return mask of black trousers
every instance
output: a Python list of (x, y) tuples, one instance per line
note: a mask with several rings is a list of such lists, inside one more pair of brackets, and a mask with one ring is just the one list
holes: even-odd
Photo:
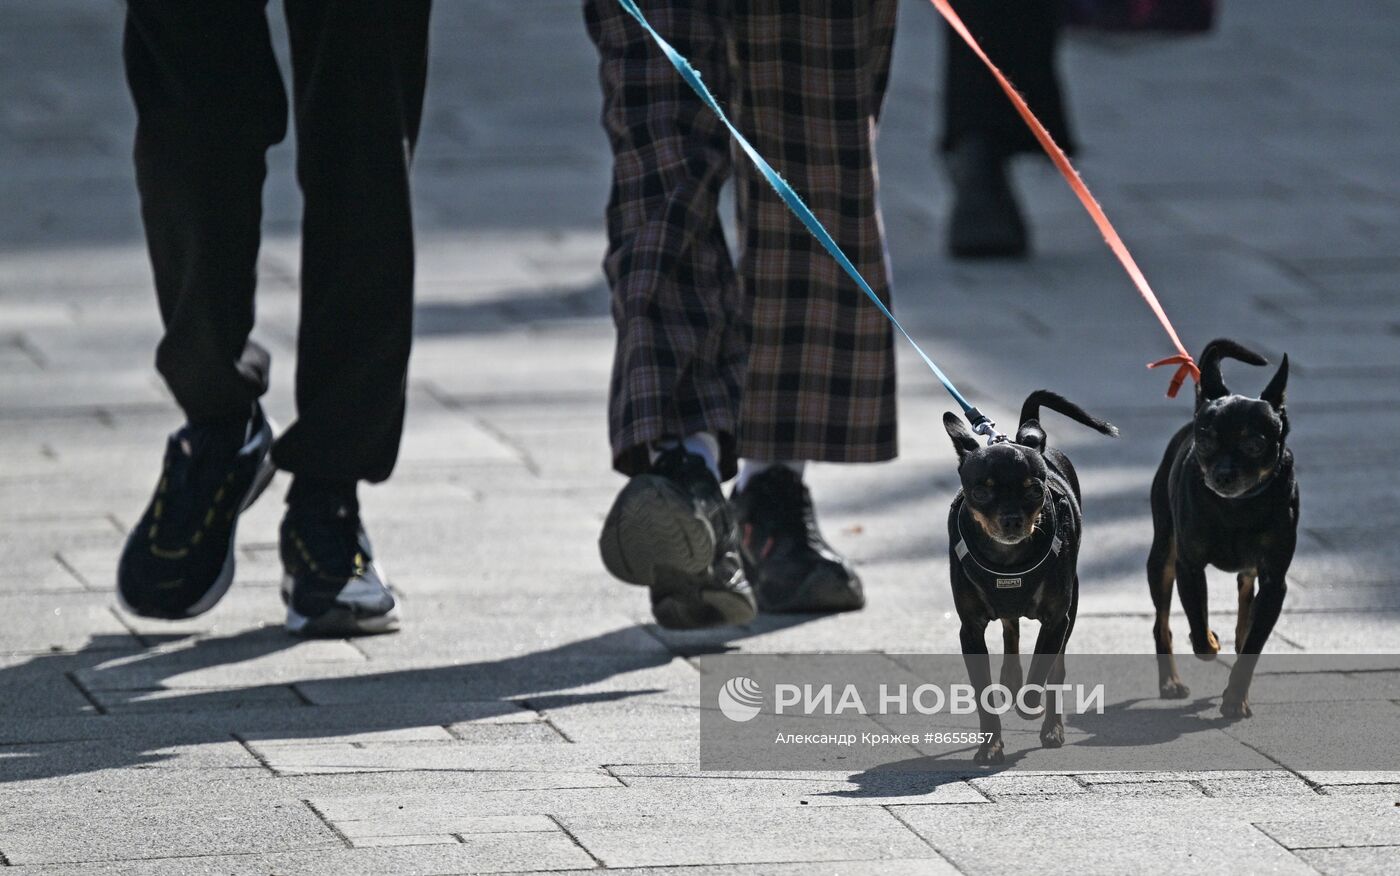
[[(991, 59), (1014, 84), (1060, 146), (1071, 152), (1074, 144), (1057, 70), (1056, 52), (1061, 25), (1061, 8), (1058, 0), (955, 0), (953, 6)], [(944, 121), (941, 148), (946, 151), (967, 135), (982, 135), (1007, 153), (1038, 152), (1040, 147), (982, 62), (966, 47), (961, 38), (945, 25), (946, 71), (943, 104)]]
[[(407, 364), (411, 344), (414, 261), (408, 166), (421, 121), (430, 0), (285, 0), (291, 47), (298, 178), (303, 195), (301, 302), (296, 389), (298, 417), (274, 445), (273, 458), (282, 469), (318, 478), (384, 480), (392, 471), (402, 431)], [(251, 340), (266, 151), (287, 133), (287, 96), (271, 45), (264, 0), (129, 0), (123, 55), (138, 118), (134, 165), (165, 335), (157, 349), (156, 366), (192, 423), (241, 418), (268, 386), (269, 354)]]

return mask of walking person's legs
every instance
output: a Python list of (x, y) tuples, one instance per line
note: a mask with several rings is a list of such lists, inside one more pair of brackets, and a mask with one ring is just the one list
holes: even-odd
[[(766, 611), (828, 611), (860, 608), (864, 603), (861, 585), (850, 564), (827, 544), (817, 528), (811, 495), (801, 480), (805, 461), (870, 462), (892, 459), (896, 452), (895, 378), (892, 328), (785, 206), (757, 172), (746, 166), (737, 180), (741, 232), (740, 281), (752, 303), (752, 338), (743, 401), (739, 448), (744, 461), (733, 504), (743, 530), (743, 557), (761, 608)], [(896, 13), (895, 0), (856, 4), (829, 0), (803, 4), (801, 14), (768, 9), (735, 15), (741, 129), (802, 196), (887, 304), (889, 284), (877, 194), (875, 135), (888, 76)]]
[[(949, 27), (943, 26), (946, 47), (941, 148), (955, 190), (949, 230), (949, 247), (956, 257), (1022, 256), (1029, 250), (1029, 236), (1008, 176), (1008, 162), (1017, 153), (1040, 151), (1038, 144), (984, 65)], [(1009, 0), (972, 0), (955, 5), (959, 14), (990, 57), (1017, 88), (1057, 142), (1068, 151), (1073, 144), (1056, 62), (1061, 23), (1059, 3)]]
[(188, 617), (212, 607), (232, 580), (235, 520), (271, 477), (270, 455), (294, 476), (281, 538), (289, 628), (302, 634), (376, 632), (396, 625), (396, 603), (375, 564), (357, 513), (356, 482), (385, 480), (392, 469), (402, 428), (406, 367), (411, 338), (413, 257), (407, 166), (422, 114), (429, 0), (393, 3), (286, 0), (294, 71), (300, 179), (306, 204), (303, 238), (303, 300), (297, 390), (300, 417), (275, 444), (255, 399), (266, 389), (268, 356), (246, 338), (251, 327), (265, 150), (285, 134), (287, 104), (260, 1), (183, 4), (130, 0), (126, 49), (128, 73), (139, 117), (136, 153), (139, 189), (166, 330), (157, 364), (191, 422), (172, 437), (157, 494), (129, 538), (119, 571), (120, 594), (133, 611), (157, 617)]
[[(620, 579), (651, 588), (653, 612), (662, 625), (685, 628), (744, 622), (754, 617), (754, 605), (737, 552), (737, 534), (718, 481), (735, 473), (740, 396), (748, 338), (746, 312), (717, 213), (718, 191), (732, 168), (728, 132), (678, 77), (641, 28), (614, 0), (587, 0), (585, 10), (588, 30), (599, 52), (604, 124), (614, 151), (613, 182), (607, 210), (609, 245), (604, 267), (611, 287), (617, 337), (608, 420), (616, 469), (632, 478), (612, 507), (599, 542), (605, 564)], [(727, 89), (729, 34), (727, 4), (656, 3), (646, 9), (656, 28), (704, 69), (708, 83), (722, 94)]]

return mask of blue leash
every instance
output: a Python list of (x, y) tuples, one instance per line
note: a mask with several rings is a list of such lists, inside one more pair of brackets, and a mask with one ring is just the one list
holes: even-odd
[(618, 0), (623, 9), (631, 15), (651, 37), (688, 85), (721, 120), (760, 172), (793, 213), (914, 349), (962, 410), (976, 432), (985, 435), (990, 443), (1002, 437), (995, 429), (995, 424), (970, 403), (886, 306), (818, 219), (791, 186), (757, 151), (733, 124), (702, 80), (700, 73), (652, 27), (634, 0)]

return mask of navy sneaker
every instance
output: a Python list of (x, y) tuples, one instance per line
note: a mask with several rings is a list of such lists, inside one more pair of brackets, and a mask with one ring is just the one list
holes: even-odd
[(632, 477), (619, 494), (605, 522), (599, 541), (604, 566), (619, 580), (650, 588), (653, 613), (660, 626), (675, 629), (691, 629), (748, 623), (756, 616), (756, 605), (739, 556), (737, 530), (719, 483), (700, 457), (679, 446), (662, 452), (649, 472)]
[(280, 529), (280, 555), (285, 569), (281, 592), (286, 608), (286, 627), (290, 633), (311, 637), (335, 637), (384, 633), (398, 630), (400, 619), (398, 600), (373, 557), (372, 549), (353, 501), (322, 495), (291, 502)]
[(144, 617), (173, 620), (195, 617), (211, 609), (228, 590), (235, 572), (235, 533), (238, 516), (258, 498), (276, 472), (269, 455), (273, 440), (273, 427), (256, 403), (250, 420), (242, 424), (186, 425), (169, 437), (161, 477), (151, 502), (129, 535), (117, 568), (118, 599), (125, 610)]

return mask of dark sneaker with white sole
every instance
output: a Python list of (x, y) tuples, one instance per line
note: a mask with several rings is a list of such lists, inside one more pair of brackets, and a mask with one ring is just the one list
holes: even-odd
[(256, 403), (247, 423), (187, 425), (169, 436), (161, 477), (151, 502), (127, 538), (117, 569), (118, 602), (130, 613), (151, 618), (175, 620), (197, 616), (211, 609), (229, 589), (235, 572), (235, 535), (238, 516), (258, 498), (276, 472), (269, 455), (273, 440), (273, 427)]
[(618, 496), (604, 524), (599, 543), (603, 562), (610, 573), (624, 582), (650, 588), (653, 615), (661, 626), (674, 629), (694, 629), (747, 623), (756, 616), (756, 605), (738, 554), (737, 530), (719, 483), (701, 457), (678, 447), (663, 451), (648, 472), (632, 477)]
[(810, 492), (797, 472), (782, 466), (774, 466), (752, 477), (743, 491), (734, 493), (731, 502), (742, 533), (741, 554), (761, 611), (772, 613), (823, 613), (859, 610), (865, 605), (862, 585), (850, 563), (825, 541), (818, 528)]
[(370, 542), (360, 521), (357, 508), (349, 502), (312, 500), (290, 505), (280, 529), (280, 553), (284, 569), (281, 594), (286, 607), (286, 628), (291, 633), (311, 637), (338, 637), (392, 632), (399, 628), (400, 618), (397, 596), (374, 560)]

